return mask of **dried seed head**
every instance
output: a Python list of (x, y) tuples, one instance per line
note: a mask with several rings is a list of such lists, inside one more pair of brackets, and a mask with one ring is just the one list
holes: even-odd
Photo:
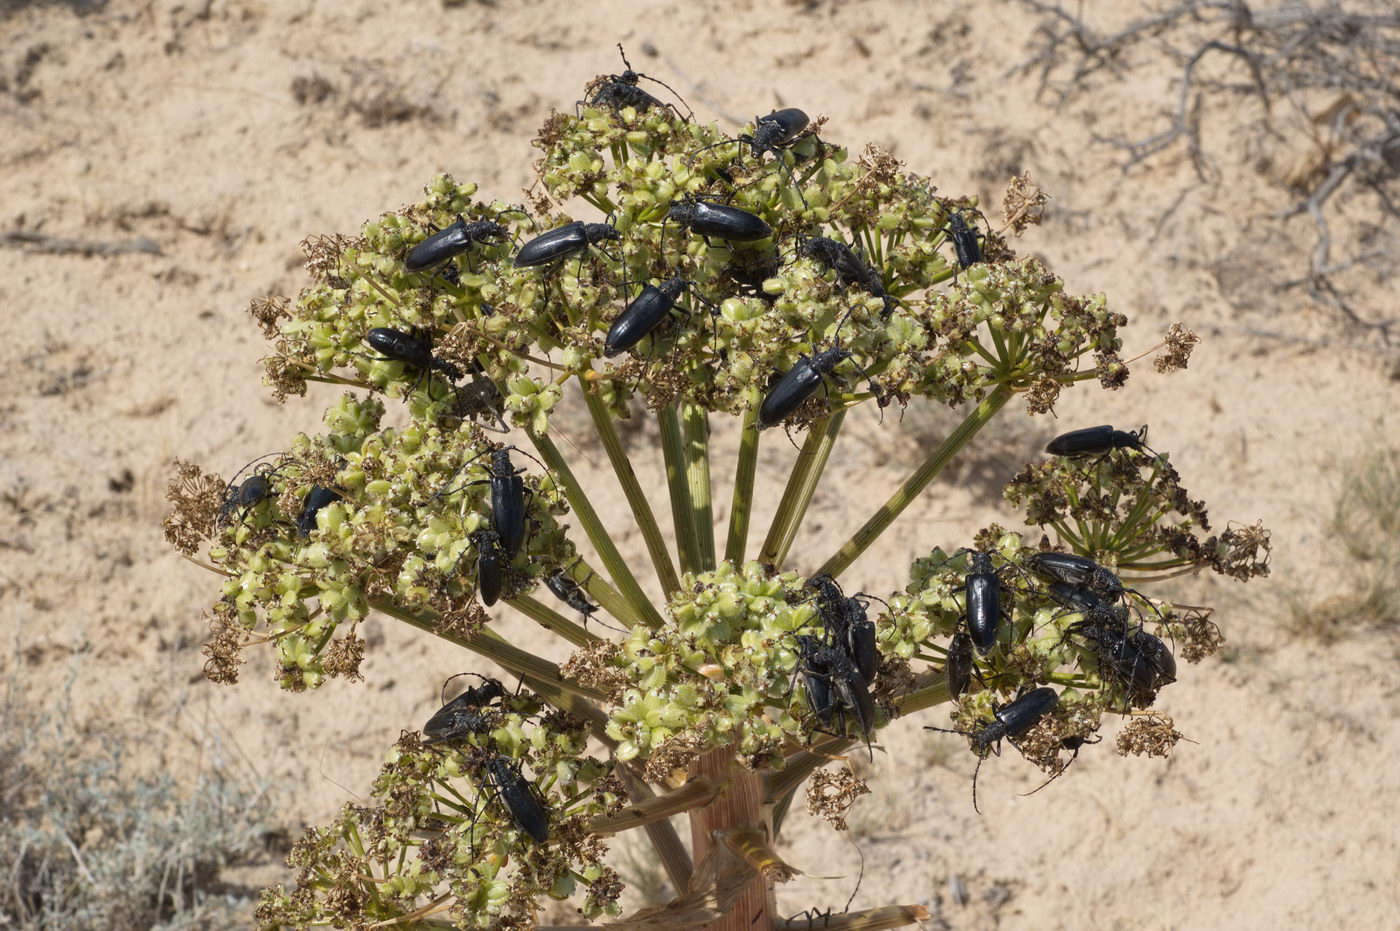
[(871, 792), (866, 782), (860, 779), (848, 768), (841, 767), (831, 770), (817, 770), (811, 777), (805, 790), (809, 812), (826, 820), (838, 831), (848, 831), (847, 815), (858, 798)]
[(1003, 203), (1003, 213), (1006, 227), (1010, 229), (1015, 236), (1019, 236), (1030, 226), (1039, 225), (1043, 218), (1044, 208), (1051, 197), (1032, 182), (1028, 171), (1022, 175), (1013, 177), (1007, 189)]
[(1140, 755), (1168, 757), (1177, 742), (1185, 738), (1183, 734), (1175, 730), (1170, 716), (1158, 713), (1135, 717), (1120, 730), (1117, 739), (1117, 750), (1120, 755)]
[(1166, 336), (1164, 349), (1153, 362), (1156, 370), (1163, 373), (1186, 369), (1195, 344), (1199, 341), (1199, 337), (1180, 323), (1172, 323)]

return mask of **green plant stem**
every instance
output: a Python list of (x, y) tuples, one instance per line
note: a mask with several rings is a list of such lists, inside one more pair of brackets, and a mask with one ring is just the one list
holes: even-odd
[[(802, 751), (788, 758), (781, 770), (770, 771), (764, 775), (765, 798), (771, 803), (777, 803), (788, 797), (816, 770), (858, 742), (844, 737), (833, 737), (819, 743), (810, 751)], [(946, 680), (940, 669), (920, 676), (915, 689), (894, 701), (902, 717), (950, 701)]]
[(620, 593), (642, 622), (653, 629), (663, 624), (660, 614), (643, 592), (628, 564), (621, 556), (575, 476), (549, 435), (528, 433), (543, 461), (559, 477), (570, 506)]
[(760, 432), (757, 428), (758, 406), (753, 406), (746, 413), (742, 423), (738, 461), (736, 467), (725, 553), (725, 559), (736, 566), (743, 565), (751, 516), (753, 491), (756, 471)]
[(942, 470), (961, 450), (999, 411), (1015, 393), (1006, 385), (1000, 385), (974, 409), (930, 456), (901, 485), (880, 509), (818, 570), (818, 574), (839, 575), (864, 553), (883, 532), (922, 492)]
[(618, 591), (584, 561), (580, 558), (575, 560), (566, 568), (566, 572), (584, 591), (591, 598), (616, 619), (629, 628), (643, 623), (640, 617)]
[(433, 615), (405, 610), (387, 601), (371, 600), (370, 605), (374, 609), (492, 660), (511, 672), (522, 676), (530, 687), (555, 706), (587, 721), (594, 735), (611, 748), (615, 748), (617, 742), (606, 736), (607, 715), (593, 702), (606, 702), (605, 696), (595, 690), (563, 679), (557, 665), (513, 646), (489, 629), (484, 629), (473, 635), (465, 636), (443, 629), (440, 620)]
[[(689, 888), (693, 872), (693, 864), (688, 849), (680, 839), (678, 831), (669, 819), (646, 824), (644, 829), (653, 847), (661, 860), (674, 889), (680, 894)], [(617, 765), (615, 770), (623, 781), (633, 802), (644, 803), (656, 797), (652, 789), (627, 765)]]
[(506, 602), (512, 607), (529, 617), (546, 629), (557, 634), (576, 646), (583, 647), (601, 638), (558, 613), (558, 612), (529, 596), (522, 596)]
[(668, 596), (679, 589), (679, 580), (670, 554), (649, 503), (642, 489), (615, 428), (612, 415), (600, 395), (580, 379), (580, 385), (596, 430), (603, 444), (613, 470), (625, 494), (637, 525), (641, 531), (663, 592)]
[(687, 482), (693, 514), (691, 521), (697, 545), (696, 556), (701, 572), (715, 569), (716, 557), (713, 524), (711, 481), (709, 463), (709, 426), (708, 413), (696, 403), (684, 402), (681, 407)]
[(694, 524), (694, 511), (686, 466), (685, 443), (676, 406), (672, 405), (658, 409), (657, 416), (661, 436), (671, 507), (681, 571), (685, 573), (699, 572), (699, 539)]
[(810, 502), (827, 462), (844, 419), (845, 411), (841, 409), (810, 429), (791, 473), (760, 554), (760, 561), (781, 568)]

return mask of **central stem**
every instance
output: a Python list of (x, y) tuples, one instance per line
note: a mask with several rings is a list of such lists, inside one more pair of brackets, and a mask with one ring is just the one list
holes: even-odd
[[(713, 832), (758, 826), (771, 839), (772, 833), (764, 803), (765, 790), (762, 777), (736, 764), (733, 749), (722, 748), (704, 753), (690, 765), (690, 779), (708, 778), (718, 785), (726, 785), (724, 793), (712, 803), (691, 812), (692, 856), (695, 863), (700, 864), (716, 843)], [(705, 931), (772, 931), (778, 921), (771, 884), (761, 875), (756, 874), (725, 915), (705, 925)], [(715, 854), (727, 858), (735, 856), (721, 845)], [(725, 871), (722, 865), (717, 873), (722, 876)]]

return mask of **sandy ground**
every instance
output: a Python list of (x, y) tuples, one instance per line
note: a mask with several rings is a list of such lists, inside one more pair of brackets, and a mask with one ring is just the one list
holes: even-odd
[[(227, 473), (315, 424), (331, 389), (279, 408), (258, 381), (263, 344), (244, 311), (250, 298), (301, 287), (299, 240), (308, 233), (352, 231), (365, 219), (413, 200), (427, 178), (444, 169), (508, 200), (529, 182), (530, 138), (552, 106), (569, 107), (594, 73), (617, 70), (615, 41), (726, 128), (779, 104), (829, 116), (827, 137), (852, 145), (874, 140), (948, 190), (996, 200), (1010, 173), (1028, 168), (1055, 198), (1045, 225), (1022, 242), (1082, 293), (1102, 290), (1134, 320), (1128, 349), (1145, 348), (1168, 322), (1182, 320), (1205, 337), (1187, 373), (1163, 377), (1143, 367), (1120, 394), (1083, 387), (1064, 396), (1056, 423), (1009, 412), (987, 455), (938, 484), (844, 579), (849, 589), (891, 590), (909, 559), (1000, 517), (998, 484), (1049, 435), (1077, 425), (1146, 423), (1219, 522), (1263, 520), (1273, 531), (1275, 578), (1248, 589), (1201, 581), (1180, 591), (1221, 606), (1228, 653), (1186, 671), (1162, 702), (1190, 738), (1168, 763), (1086, 752), (1066, 779), (1028, 799), (1039, 774), (1010, 755), (982, 768), (983, 817), (971, 811), (971, 759), (905, 721), (895, 724), (876, 763), (876, 793), (857, 806), (852, 836), (865, 852), (865, 878), (853, 907), (918, 901), (948, 928), (1394, 928), (1400, 909), (1398, 682), (1393, 641), (1365, 632), (1329, 647), (1285, 633), (1269, 586), (1316, 576), (1335, 545), (1323, 527), (1340, 462), (1395, 435), (1399, 393), (1382, 354), (1342, 336), (1299, 292), (1274, 290), (1267, 274), (1297, 261), (1310, 231), (1266, 222), (1287, 196), (1242, 158), (1226, 112), (1206, 124), (1224, 175), (1216, 185), (1196, 186), (1189, 165), (1173, 153), (1124, 176), (1092, 134), (1150, 134), (1172, 74), (1162, 67), (1103, 82), (1090, 106), (1055, 111), (1035, 100), (1035, 79), (1007, 71), (1025, 57), (1032, 26), (1018, 7), (918, 2), (566, 4), (234, 2), (4, 5), (0, 29), (0, 232), (19, 229), (99, 242), (153, 241), (159, 251), (90, 258), (5, 249), (0, 302), (0, 624), (37, 697), (81, 665), (77, 705), (96, 718), (139, 727), (177, 773), (214, 765), (276, 785), (279, 818), (295, 833), (366, 787), (390, 741), (434, 710), (438, 685), (465, 661), (439, 642), (389, 623), (372, 626), (365, 682), (298, 696), (279, 692), (261, 655), (234, 689), (201, 680), (201, 612), (216, 584), (165, 547), (158, 528), (169, 462), (176, 453)], [(852, 417), (794, 552), (793, 567), (810, 570), (851, 532), (915, 463), (922, 427), (950, 422), (946, 413), (876, 423), (872, 413)], [(793, 865), (828, 876), (838, 856), (850, 867), (844, 880), (801, 879), (779, 891), (785, 912), (844, 904), (857, 857), (803, 813), (793, 817), (783, 848)], [(614, 483), (597, 471), (585, 476), (605, 513), (624, 513)], [(770, 443), (759, 477), (779, 482), (793, 451)], [(500, 623), (550, 656), (564, 655), (520, 619)]]

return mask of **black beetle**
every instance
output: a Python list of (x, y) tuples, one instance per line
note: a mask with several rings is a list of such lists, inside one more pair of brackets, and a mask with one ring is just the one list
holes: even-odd
[(470, 536), (471, 544), (477, 549), (477, 573), (478, 591), (482, 604), (488, 607), (494, 605), (499, 598), (503, 587), (503, 576), (510, 559), (506, 554), (499, 534), (492, 528), (484, 527), (476, 530)]
[(272, 495), (271, 477), (282, 468), (266, 462), (258, 466), (248, 478), (237, 484), (238, 479), (248, 467), (274, 454), (269, 454), (251, 461), (241, 468), (226, 485), (224, 498), (216, 521), (216, 526), (223, 523), (234, 510), (242, 509), (239, 520), (243, 520), (251, 510)]
[(548, 265), (564, 259), (569, 255), (605, 241), (621, 239), (621, 233), (610, 223), (586, 223), (582, 221), (575, 221), (536, 237), (523, 245), (517, 253), (513, 262), (515, 267), (535, 267)]
[(869, 620), (867, 612), (868, 606), (858, 595), (845, 599), (846, 620), (844, 645), (846, 653), (867, 683), (872, 682), (878, 671), (880, 658), (877, 645), (875, 624)]
[(779, 149), (793, 142), (806, 129), (810, 122), (808, 115), (802, 110), (795, 108), (782, 108), (762, 117), (755, 117), (755, 129), (752, 135), (739, 135), (738, 140), (749, 143), (752, 156), (757, 158), (767, 151), (777, 155)]
[(480, 686), (470, 687), (440, 708), (423, 727), (422, 731), (429, 739), (423, 742), (425, 746), (444, 741), (458, 739), (472, 733), (479, 734), (489, 730), (494, 719), (487, 709), (493, 700), (506, 698), (505, 687), (497, 680), (470, 672), (458, 675), (474, 675), (483, 680)]
[(476, 243), (509, 238), (510, 230), (495, 220), (481, 220), (469, 222), (459, 215), (455, 223), (430, 235), (412, 248), (403, 262), (407, 272), (418, 272), (440, 264), (460, 255)]
[(966, 731), (927, 726), (923, 729), (957, 734), (971, 738), (979, 758), (973, 777), (972, 790), (975, 811), (980, 812), (977, 801), (976, 788), (977, 779), (981, 764), (989, 753), (1000, 754), (1000, 742), (1004, 739), (1011, 740), (1014, 746), (1014, 738), (1024, 735), (1046, 715), (1054, 709), (1058, 701), (1058, 694), (1050, 687), (1039, 687), (1020, 696), (1010, 703), (995, 710), (993, 720), (982, 719), (978, 722), (981, 726), (971, 731)]
[(844, 286), (859, 286), (873, 296), (881, 299), (884, 306), (881, 316), (888, 318), (898, 301), (886, 293), (881, 275), (844, 243), (830, 238), (818, 236), (800, 239), (797, 249), (798, 254), (816, 261), (835, 272), (838, 280)]
[[(620, 42), (617, 47), (622, 57), (625, 70), (621, 75), (608, 75), (589, 84), (587, 92), (593, 95), (585, 101), (590, 106), (607, 107), (615, 112), (628, 107), (644, 113), (654, 106), (670, 108), (679, 115), (672, 104), (661, 101), (638, 86), (640, 79), (644, 78), (664, 87), (684, 103), (684, 98), (662, 81), (632, 69)], [(692, 110), (686, 120), (694, 118)]]
[(979, 654), (985, 656), (997, 642), (1003, 612), (1002, 596), (1004, 585), (992, 561), (990, 552), (981, 551), (970, 554), (969, 569), (965, 582), (965, 610), (969, 635)]
[(1065, 636), (1078, 635), (1093, 643), (1093, 650), (1099, 661), (1101, 673), (1119, 685), (1127, 696), (1130, 704), (1144, 706), (1152, 702), (1158, 689), (1176, 680), (1176, 661), (1160, 638), (1126, 624), (1107, 623), (1087, 618), (1068, 626)]
[(1048, 551), (1034, 553), (1029, 559), (1032, 570), (1049, 579), (1088, 589), (1109, 600), (1120, 598), (1125, 591), (1118, 576), (1092, 559), (1078, 554)]
[[(830, 695), (838, 699), (840, 708), (851, 712), (873, 760), (870, 738), (875, 722), (874, 704), (866, 681), (854, 663), (841, 649), (832, 647), (813, 637), (798, 636), (799, 652), (802, 658), (801, 667), (805, 677), (816, 676), (826, 679)], [(812, 704), (812, 694), (809, 690), (809, 704)]]
[[(519, 552), (525, 538), (527, 513), (526, 502), (526, 490), (521, 476), (526, 470), (515, 468), (509, 454), (513, 450), (528, 454), (514, 446), (505, 446), (490, 451), (487, 469), (489, 478), (467, 483), (456, 488), (445, 489), (432, 496), (436, 498), (485, 483), (490, 485), (492, 528), (496, 533), (506, 558), (513, 559)], [(487, 453), (483, 452), (469, 459), (448, 479), (448, 483), (469, 464)]]
[(782, 376), (765, 397), (760, 407), (757, 422), (757, 429), (766, 429), (781, 423), (789, 417), (823, 385), (823, 379), (843, 361), (851, 357), (851, 351), (836, 345), (809, 355), (800, 355), (798, 363)]
[(590, 603), (582, 587), (570, 576), (566, 570), (561, 568), (545, 577), (545, 584), (553, 594), (570, 607), (582, 614), (586, 623), (598, 609), (598, 606)]
[(835, 709), (831, 693), (829, 670), (822, 658), (824, 654), (824, 644), (817, 638), (803, 635), (798, 637), (800, 662), (798, 667), (803, 679), (808, 707), (824, 726), (830, 726)]
[(678, 275), (670, 278), (658, 285), (646, 284), (640, 294), (629, 303), (613, 322), (605, 338), (604, 354), (608, 359), (632, 348), (656, 328), (672, 309), (676, 307), (677, 300), (691, 286), (691, 282)]
[(332, 503), (341, 499), (342, 495), (337, 491), (317, 485), (312, 485), (303, 502), (303, 508), (296, 521), (296, 525), (299, 536), (305, 538), (317, 527), (317, 515), (320, 510)]
[(548, 809), (537, 796), (535, 787), (522, 774), (518, 767), (501, 756), (493, 755), (486, 760), (485, 767), (503, 803), (508, 810), (516, 826), (529, 835), (538, 843), (545, 843), (549, 840)]
[(729, 241), (746, 242), (758, 241), (772, 236), (773, 231), (769, 224), (756, 214), (739, 208), (694, 198), (689, 198), (671, 204), (668, 210), (668, 218), (698, 235)]
[(964, 631), (959, 631), (951, 639), (945, 661), (944, 673), (950, 697), (956, 699), (967, 689), (974, 667), (973, 639)]
[(1088, 557), (1079, 554), (1046, 551), (1033, 554), (1030, 558), (1031, 569), (1046, 578), (1087, 590), (1108, 601), (1118, 601), (1128, 594), (1135, 595), (1161, 618), (1161, 613), (1151, 601), (1135, 589), (1124, 587), (1121, 580), (1115, 573)]
[(1111, 425), (1102, 425), (1068, 432), (1056, 437), (1047, 444), (1046, 453), (1071, 458), (1108, 455), (1113, 449), (1145, 449), (1158, 455), (1145, 444), (1147, 425), (1142, 426), (1138, 431), (1115, 430)]
[(368, 343), (390, 361), (396, 361), (419, 370), (419, 377), (415, 382), (413, 388), (433, 371), (441, 372), (449, 381), (455, 382), (464, 377), (461, 369), (449, 362), (435, 358), (430, 340), (387, 327), (377, 327), (369, 330), (365, 338)]
[(948, 231), (951, 238), (960, 268), (965, 269), (982, 261), (982, 251), (976, 230), (968, 225), (959, 213), (951, 213), (948, 218)]

